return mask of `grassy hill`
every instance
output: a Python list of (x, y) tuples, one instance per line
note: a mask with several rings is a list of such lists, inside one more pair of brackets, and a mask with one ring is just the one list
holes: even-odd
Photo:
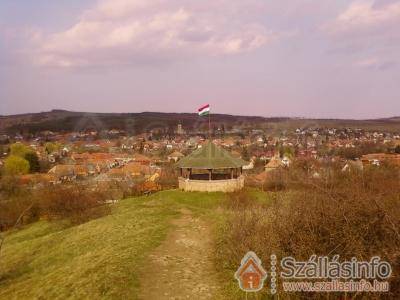
[(111, 215), (77, 226), (69, 227), (62, 223), (58, 223), (42, 221), (10, 234), (6, 239), (0, 259), (0, 299), (59, 299), (74, 298), (79, 299), (90, 298), (95, 299), (120, 298), (135, 299), (139, 288), (138, 274), (144, 265), (143, 259), (162, 242), (171, 226), (171, 219), (177, 217), (181, 208), (186, 207), (197, 213), (206, 211), (211, 212), (226, 196), (219, 193), (188, 193), (177, 191), (164, 191), (148, 197), (125, 199), (116, 204)]
[[(279, 256), (307, 257), (313, 253), (329, 253), (333, 251), (342, 257), (371, 257), (377, 254), (392, 264), (394, 273), (390, 279), (391, 294), (383, 295), (377, 293), (375, 298), (399, 299), (398, 254), (394, 249), (399, 249), (395, 233), (399, 229), (397, 208), (398, 182), (392, 172), (376, 181), (366, 181), (369, 177), (365, 176), (357, 183), (349, 184), (346, 180), (341, 187), (334, 186), (343, 198), (338, 201), (313, 185), (297, 192), (290, 190), (271, 194), (248, 188), (244, 193), (227, 194), (217, 193), (187, 193), (174, 190), (160, 192), (150, 196), (122, 200), (114, 206), (112, 214), (77, 226), (69, 226), (62, 222), (51, 222), (41, 221), (9, 234), (6, 239), (0, 259), (0, 299), (137, 299), (141, 292), (151, 290), (145, 286), (153, 287), (152, 280), (163, 283), (160, 296), (145, 299), (157, 299), (174, 296), (174, 291), (187, 289), (189, 298), (199, 299), (196, 284), (205, 289), (216, 284), (218, 291), (213, 295), (222, 295), (208, 299), (243, 299), (247, 296), (240, 291), (233, 276), (244, 253), (251, 249), (256, 252), (267, 267), (270, 253), (275, 253)], [(195, 246), (206, 237), (211, 237), (213, 244), (207, 247)], [(298, 297), (305, 300), (310, 294), (288, 295), (281, 291), (282, 299)], [(360, 195), (360, 187), (366, 182), (372, 188)], [(263, 299), (268, 296), (268, 288), (261, 294), (254, 295), (254, 299)], [(205, 285), (200, 279), (213, 275), (212, 283)], [(380, 206), (373, 205), (371, 201), (377, 195), (383, 195), (378, 197)], [(212, 259), (214, 265), (203, 267), (204, 262)], [(384, 217), (376, 218), (383, 212), (391, 212)], [(340, 294), (331, 294), (331, 298), (339, 298)], [(190, 250), (179, 254), (181, 248)], [(161, 264), (148, 265), (155, 261)]]

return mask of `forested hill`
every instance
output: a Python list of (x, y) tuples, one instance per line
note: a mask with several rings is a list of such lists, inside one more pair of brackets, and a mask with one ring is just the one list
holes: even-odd
[[(16, 115), (0, 116), (0, 132), (9, 134), (22, 133), (37, 133), (43, 131), (65, 132), (89, 130), (93, 129), (98, 130), (109, 130), (113, 129), (122, 130), (133, 133), (140, 133), (148, 131), (155, 128), (163, 128), (169, 130), (175, 129), (178, 123), (182, 124), (184, 129), (205, 129), (208, 125), (208, 118), (204, 117), (200, 117), (194, 113), (169, 113), (153, 112), (131, 113), (97, 113), (77, 112), (62, 110), (54, 110), (47, 112), (22, 114)], [(212, 114), (211, 118), (213, 126), (218, 126), (222, 125), (227, 129), (237, 126), (245, 128), (276, 129), (276, 128), (285, 129), (291, 129), (300, 127), (348, 127), (378, 130), (396, 131), (400, 131), (400, 117), (370, 120), (315, 119), (293, 118), (279, 117), (273, 118), (269, 118), (254, 116), (238, 116), (223, 114)]]
[[(15, 133), (19, 132), (34, 133), (47, 130), (60, 132), (88, 130), (93, 129), (99, 130), (104, 129), (117, 129), (141, 133), (154, 128), (176, 128), (177, 124), (181, 123), (185, 129), (201, 128), (208, 124), (208, 118), (204, 117), (200, 117), (196, 114), (184, 113), (167, 113), (153, 112), (131, 113), (98, 113), (76, 112), (61, 110), (53, 110), (49, 112), (34, 113), (17, 115), (0, 116), (0, 131), (3, 133)], [(253, 125), (263, 123), (267, 120), (263, 117), (245, 116), (237, 116), (222, 114), (213, 114), (211, 117), (214, 125), (221, 124), (229, 126), (244, 124)], [(271, 121), (277, 122), (286, 120), (289, 118), (272, 118)]]

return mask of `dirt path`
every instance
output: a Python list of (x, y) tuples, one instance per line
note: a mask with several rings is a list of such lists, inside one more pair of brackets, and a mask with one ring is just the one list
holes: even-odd
[(143, 300), (164, 299), (217, 299), (217, 282), (211, 254), (212, 246), (210, 227), (204, 220), (194, 217), (189, 210), (182, 210), (182, 216), (173, 222), (175, 227), (169, 234), (164, 242), (149, 256), (150, 260), (143, 271), (141, 278), (141, 292), (138, 298)]

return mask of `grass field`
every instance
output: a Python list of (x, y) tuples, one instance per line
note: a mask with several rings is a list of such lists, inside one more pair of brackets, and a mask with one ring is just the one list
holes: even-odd
[(143, 266), (143, 259), (163, 241), (170, 226), (171, 219), (178, 217), (180, 209), (184, 207), (191, 209), (195, 214), (216, 214), (216, 208), (225, 198), (225, 194), (215, 193), (187, 193), (176, 191), (165, 191), (146, 197), (124, 199), (114, 206), (112, 214), (78, 226), (68, 227), (61, 223), (41, 221), (8, 235), (5, 242), (0, 260), (0, 299), (64, 299), (68, 298), (81, 299), (88, 298), (95, 299), (120, 298), (135, 299), (139, 288), (138, 274)]

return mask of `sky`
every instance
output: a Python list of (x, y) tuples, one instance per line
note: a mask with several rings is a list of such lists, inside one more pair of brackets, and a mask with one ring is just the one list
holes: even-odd
[(211, 112), (241, 115), (363, 119), (396, 116), (400, 116), (400, 0), (201, 0), (0, 0), (0, 115), (46, 111), (54, 109), (95, 112), (195, 112), (202, 104), (210, 103)]

